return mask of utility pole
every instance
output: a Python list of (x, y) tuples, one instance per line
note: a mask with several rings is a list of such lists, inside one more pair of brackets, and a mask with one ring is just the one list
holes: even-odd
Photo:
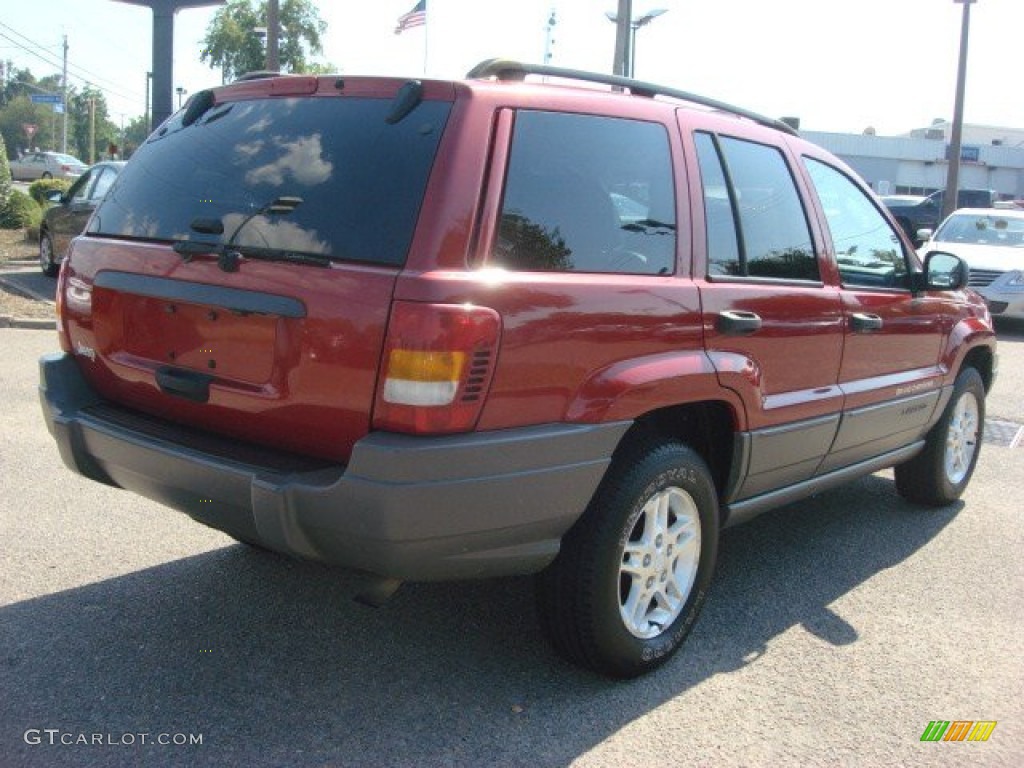
[(89, 160), (89, 165), (94, 164), (95, 160), (95, 97), (90, 93), (89, 100), (89, 150), (88, 154)]
[(147, 138), (151, 131), (150, 118), (150, 106), (151, 100), (150, 93), (150, 89), (153, 73), (147, 70), (146, 75), (144, 123), (145, 135), (146, 133)]
[(279, 0), (269, 0), (267, 14), (267, 38), (266, 67), (268, 71), (280, 72), (279, 55)]
[(970, 6), (977, 0), (954, 0), (955, 3), (963, 4), (963, 8), (958, 68), (952, 131), (949, 149), (947, 183), (943, 201), (942, 212), (943, 219), (954, 211), (958, 206), (959, 173), (961, 161), (963, 116), (970, 15)]
[(63, 115), (62, 126), (62, 131), (61, 152), (67, 154), (67, 139), (68, 117), (69, 108), (68, 101), (68, 79), (67, 75), (68, 65), (68, 39), (66, 33), (63, 36), (63, 57), (62, 80)]
[(615, 56), (613, 66), (613, 74), (621, 76), (629, 76), (629, 62), (631, 58), (630, 48), (631, 38), (632, 0), (618, 0), (618, 6), (616, 23)]

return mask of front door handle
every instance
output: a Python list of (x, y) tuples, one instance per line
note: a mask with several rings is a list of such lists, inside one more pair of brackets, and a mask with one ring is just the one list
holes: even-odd
[(762, 320), (760, 316), (753, 312), (742, 310), (724, 310), (718, 314), (716, 321), (716, 330), (725, 335), (751, 335), (762, 328)]
[(870, 313), (855, 313), (851, 315), (851, 327), (854, 332), (870, 332), (882, 329), (883, 325), (883, 321), (880, 316)]

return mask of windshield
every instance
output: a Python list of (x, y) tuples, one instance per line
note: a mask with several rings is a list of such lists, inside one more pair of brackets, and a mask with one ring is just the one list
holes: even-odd
[[(436, 149), (451, 106), (449, 102), (425, 101), (397, 125), (384, 122), (393, 107), (391, 99), (268, 98), (215, 105), (191, 125), (183, 126), (180, 112), (136, 152), (92, 218), (88, 233), (126, 238), (174, 242), (187, 240), (234, 245), (390, 265), (404, 264)], [(281, 199), (298, 200), (284, 211), (273, 203)]]
[(1014, 217), (990, 215), (953, 214), (938, 230), (934, 238), (937, 241), (999, 246), (1024, 246), (1024, 217)]

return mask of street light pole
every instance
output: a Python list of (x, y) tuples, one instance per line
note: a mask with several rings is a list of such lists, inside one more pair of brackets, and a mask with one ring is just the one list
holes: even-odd
[(606, 14), (616, 25), (615, 52), (613, 67), (613, 74), (621, 76), (627, 76), (630, 59), (631, 38), (630, 23), (632, 16), (632, 0), (618, 0), (618, 9), (616, 14)]
[(623, 66), (620, 72), (617, 68), (615, 74), (621, 74), (627, 77), (635, 77), (636, 35), (639, 28), (647, 25), (656, 18), (667, 12), (667, 9), (658, 8), (650, 11), (635, 19), (628, 16), (624, 17), (621, 13), (609, 12), (605, 14), (608, 19), (617, 24), (616, 55), (618, 57), (619, 31), (623, 27), (621, 19), (626, 18), (630, 19), (628, 26), (628, 33), (626, 49), (622, 60)]
[(942, 216), (944, 218), (953, 212), (958, 206), (959, 173), (961, 164), (963, 117), (970, 16), (970, 6), (977, 0), (954, 0), (954, 3), (963, 4), (959, 59), (952, 130), (949, 150), (947, 182), (943, 203)]

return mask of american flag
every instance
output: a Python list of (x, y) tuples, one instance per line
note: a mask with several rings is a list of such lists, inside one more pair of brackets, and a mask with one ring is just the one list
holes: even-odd
[(413, 9), (399, 17), (397, 25), (395, 29), (395, 34), (399, 34), (404, 31), (416, 27), (426, 25), (426, 0), (420, 0)]

